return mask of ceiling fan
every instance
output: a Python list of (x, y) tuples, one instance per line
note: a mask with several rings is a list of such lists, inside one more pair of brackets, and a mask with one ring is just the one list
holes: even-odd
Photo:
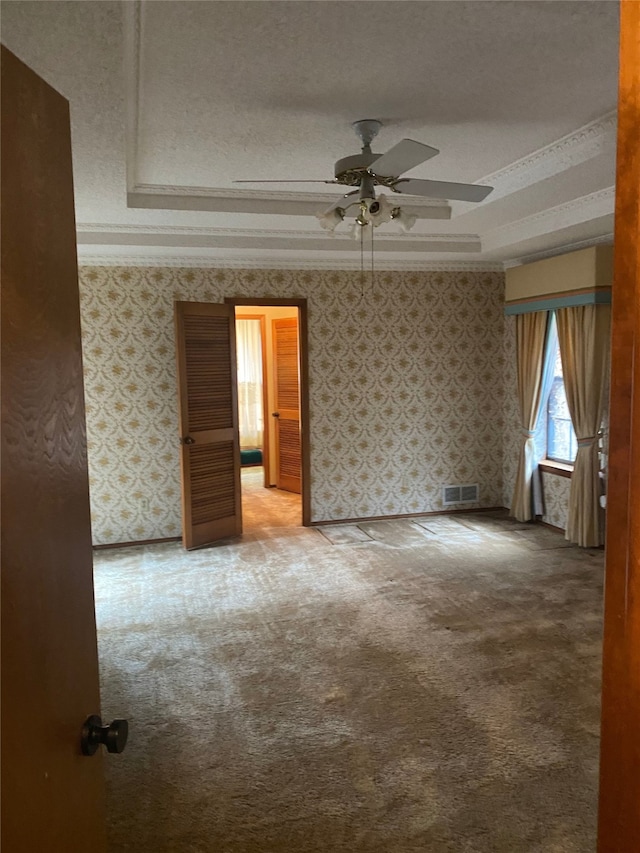
[(410, 139), (403, 139), (384, 154), (372, 153), (371, 144), (383, 123), (374, 119), (354, 121), (353, 127), (362, 144), (361, 153), (343, 158), (335, 162), (334, 180), (302, 180), (234, 181), (234, 183), (313, 183), (338, 184), (358, 188), (342, 196), (327, 209), (326, 214), (337, 209), (345, 209), (352, 204), (366, 202), (371, 213), (376, 213), (375, 186), (382, 186), (396, 193), (440, 199), (479, 202), (485, 199), (493, 188), (489, 186), (399, 177), (404, 173), (438, 154), (438, 149)]

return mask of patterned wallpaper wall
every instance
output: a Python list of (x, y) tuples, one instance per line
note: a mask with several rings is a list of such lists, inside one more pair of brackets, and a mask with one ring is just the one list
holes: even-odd
[(94, 543), (99, 544), (175, 536), (181, 531), (177, 407), (173, 320), (173, 300), (222, 301), (226, 296), (307, 297), (309, 309), (309, 344), (312, 520), (316, 521), (440, 510), (442, 484), (479, 483), (481, 506), (503, 505), (503, 273), (494, 272), (382, 272), (362, 286), (358, 272), (96, 267), (80, 269), (82, 321)]
[(542, 473), (542, 489), (544, 497), (544, 504), (545, 512), (541, 520), (560, 528), (566, 529), (568, 513), (568, 509), (569, 495), (571, 483), (570, 479), (554, 474)]
[[(505, 427), (503, 447), (503, 505), (510, 508), (516, 475), (517, 460), (520, 448), (521, 434), (517, 392), (515, 315), (505, 316), (503, 345), (504, 359), (504, 421)], [(542, 474), (542, 481), (545, 512), (541, 520), (565, 530), (567, 516), (570, 485), (570, 479), (553, 474)]]

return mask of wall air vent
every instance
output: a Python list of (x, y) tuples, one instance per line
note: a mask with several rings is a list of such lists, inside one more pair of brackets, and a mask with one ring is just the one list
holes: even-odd
[(447, 506), (455, 504), (477, 502), (479, 499), (479, 487), (477, 483), (470, 485), (447, 485), (443, 486), (443, 505)]

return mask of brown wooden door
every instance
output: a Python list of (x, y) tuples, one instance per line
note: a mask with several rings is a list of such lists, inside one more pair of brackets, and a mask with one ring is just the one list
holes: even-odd
[(598, 841), (598, 853), (636, 853), (640, 848), (640, 147), (638, 143), (638, 128), (640, 124), (640, 2), (621, 2), (620, 7), (620, 37), (616, 175), (616, 193), (612, 319), (610, 426), (608, 463), (603, 666)]
[(278, 488), (297, 493), (301, 492), (300, 398), (299, 375), (299, 355), (298, 324), (297, 317), (272, 320), (273, 359), (275, 410), (276, 484)]
[(177, 302), (175, 307), (181, 448), (183, 543), (186, 549), (202, 547), (229, 536), (239, 535), (242, 531), (239, 434), (238, 429), (235, 324), (234, 309), (231, 305), (188, 302)]
[(99, 853), (105, 849), (102, 756), (82, 756), (79, 733), (86, 716), (100, 712), (84, 406), (69, 115), (68, 102), (3, 47), (2, 52), (2, 433), (2, 849), (10, 853)]

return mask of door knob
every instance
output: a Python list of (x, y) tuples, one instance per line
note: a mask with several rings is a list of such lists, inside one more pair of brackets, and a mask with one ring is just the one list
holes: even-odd
[(82, 754), (90, 756), (96, 753), (100, 744), (104, 744), (109, 753), (122, 753), (126, 745), (128, 734), (128, 721), (123, 719), (115, 719), (108, 725), (103, 725), (101, 717), (97, 715), (90, 715), (82, 726), (81, 739), (81, 748)]
[(272, 415), (273, 417), (278, 418), (280, 417), (280, 413), (278, 412), (273, 412)]
[(183, 440), (183, 444), (188, 445), (190, 445), (195, 444), (195, 440), (191, 437), (190, 436), (186, 436)]

